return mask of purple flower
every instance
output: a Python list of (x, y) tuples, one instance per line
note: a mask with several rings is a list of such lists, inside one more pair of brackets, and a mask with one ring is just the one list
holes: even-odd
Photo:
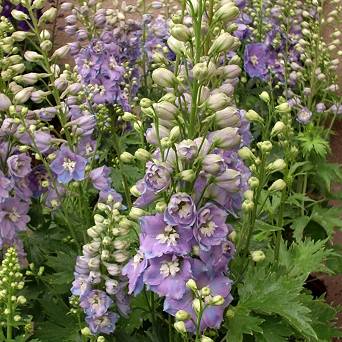
[(208, 202), (205, 206), (198, 211), (197, 222), (196, 226), (194, 230), (194, 235), (200, 246), (205, 250), (209, 250), (211, 246), (215, 246), (220, 244), (226, 239), (228, 232), (228, 228), (225, 222), (227, 216), (226, 212), (219, 208), (215, 205)]
[(128, 294), (132, 294), (136, 295), (140, 293), (143, 288), (144, 285), (143, 280), (143, 274), (148, 265), (148, 263), (143, 254), (142, 251), (139, 250), (135, 256), (125, 265), (122, 271), (122, 274), (128, 277), (129, 283), (129, 289)]
[(57, 174), (57, 178), (60, 183), (65, 184), (69, 183), (72, 180), (83, 180), (85, 172), (85, 167), (87, 163), (86, 159), (78, 155), (73, 152), (67, 147), (63, 145), (58, 153), (56, 159), (49, 165), (54, 173)]
[(12, 181), (6, 177), (5, 176), (1, 170), (0, 171), (0, 203), (2, 199), (10, 197), (9, 196), (9, 191), (12, 189), (13, 185)]
[(87, 295), (81, 297), (80, 305), (84, 310), (87, 315), (93, 317), (100, 317), (104, 315), (112, 304), (113, 302), (109, 296), (104, 292), (100, 290), (92, 290), (85, 294)]
[(196, 218), (196, 207), (190, 195), (186, 193), (177, 193), (171, 196), (168, 206), (165, 211), (164, 218), (167, 223), (171, 225), (190, 226), (195, 222)]
[(268, 52), (268, 48), (265, 44), (261, 43), (253, 43), (247, 45), (244, 54), (244, 67), (246, 71), (250, 77), (255, 77), (265, 79), (267, 74), (268, 59), (269, 57)]
[(9, 171), (9, 173), (13, 176), (17, 177), (22, 178), (29, 174), (31, 171), (31, 158), (27, 155), (23, 153), (21, 154), (13, 155), (7, 159), (7, 163)]
[(81, 275), (77, 275), (75, 278), (75, 279), (72, 284), (71, 292), (73, 295), (82, 297), (83, 296), (91, 289), (91, 287), (88, 280), (88, 277)]
[(109, 177), (111, 169), (109, 167), (103, 166), (95, 169), (91, 171), (89, 176), (91, 180), (94, 187), (98, 190), (109, 190), (111, 181)]
[(0, 204), (0, 235), (4, 238), (11, 240), (15, 237), (16, 233), (27, 229), (27, 224), (30, 220), (30, 218), (27, 214), (29, 207), (28, 203), (23, 202), (16, 198), (7, 198), (4, 202)]
[(48, 181), (48, 174), (44, 166), (40, 164), (32, 169), (31, 173), (28, 176), (28, 185), (31, 191), (32, 191), (33, 197), (37, 198), (42, 194), (48, 191), (48, 187), (43, 187), (43, 181)]
[(144, 179), (147, 189), (155, 192), (159, 192), (165, 189), (169, 186), (171, 179), (171, 175), (172, 169), (164, 163), (156, 161), (146, 163), (147, 168)]
[(110, 334), (114, 331), (116, 322), (119, 318), (119, 315), (115, 313), (111, 312), (107, 312), (107, 313), (99, 317), (87, 316), (86, 319), (85, 319), (90, 329), (93, 334)]
[(297, 114), (297, 118), (296, 118), (299, 123), (303, 124), (307, 124), (309, 123), (312, 116), (312, 112), (307, 108), (303, 107)]
[(107, 190), (101, 190), (99, 194), (99, 202), (103, 203), (107, 203), (111, 202), (114, 204), (118, 202), (122, 202), (123, 199), (121, 195), (113, 189), (109, 189)]
[(158, 257), (160, 257), (164, 254), (168, 254), (185, 255), (191, 251), (191, 241), (193, 237), (191, 229), (184, 229), (183, 227), (173, 226), (166, 223), (162, 214), (157, 214), (153, 216), (143, 216), (140, 221), (142, 237), (140, 247), (142, 251), (147, 259)]
[(187, 259), (179, 258), (175, 256), (163, 256), (163, 257), (152, 259), (150, 261), (150, 266), (146, 270), (144, 274), (144, 281), (152, 291), (156, 292), (160, 296), (164, 296), (168, 298), (179, 299), (184, 295), (186, 288), (186, 283), (191, 277), (191, 268), (190, 261)]

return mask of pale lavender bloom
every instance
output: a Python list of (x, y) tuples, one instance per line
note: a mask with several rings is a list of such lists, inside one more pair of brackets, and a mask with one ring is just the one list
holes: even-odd
[(172, 169), (164, 163), (156, 161), (151, 161), (146, 163), (146, 171), (144, 179), (147, 188), (152, 191), (156, 193), (160, 192), (168, 187), (171, 181), (171, 175)]
[(83, 275), (77, 275), (75, 278), (75, 279), (72, 284), (71, 292), (73, 295), (82, 297), (83, 296), (91, 289), (88, 279), (89, 278)]
[(164, 254), (187, 255), (191, 250), (191, 241), (193, 237), (191, 230), (176, 226), (172, 226), (166, 223), (162, 214), (157, 214), (153, 216), (145, 216), (140, 219), (141, 233), (141, 240), (140, 249), (145, 255), (146, 259), (148, 259), (162, 256)]
[(95, 169), (90, 172), (89, 176), (95, 189), (100, 190), (109, 190), (111, 181), (109, 177), (111, 170), (109, 167), (103, 166)]
[(168, 298), (179, 299), (184, 295), (186, 288), (186, 282), (192, 277), (190, 260), (172, 256), (166, 255), (162, 257), (153, 259), (150, 260), (150, 266), (146, 270), (144, 274), (144, 281), (152, 291), (157, 293), (160, 296), (164, 296)]
[(171, 225), (190, 226), (195, 222), (196, 218), (196, 208), (195, 204), (192, 199), (191, 196), (186, 193), (176, 193), (171, 197), (168, 205), (166, 209), (164, 214), (164, 218), (167, 223)]
[(310, 122), (312, 115), (312, 113), (308, 108), (304, 107), (297, 113), (297, 118), (296, 118), (299, 123), (304, 124), (308, 124)]
[(329, 109), (329, 111), (333, 113), (333, 114), (340, 115), (342, 114), (342, 104), (337, 104), (339, 105), (332, 105)]
[[(41, 153), (43, 153), (47, 152), (50, 148), (52, 138), (50, 134), (45, 132), (39, 131), (38, 131), (34, 133), (34, 141), (37, 147)], [(33, 143), (32, 144), (33, 146)]]
[(88, 316), (96, 317), (100, 317), (106, 313), (108, 309), (112, 304), (113, 302), (109, 296), (104, 292), (100, 290), (92, 290), (85, 294), (87, 295), (81, 297), (80, 305)]
[(108, 189), (106, 190), (101, 190), (99, 194), (99, 202), (103, 203), (107, 203), (109, 199), (110, 197), (113, 204), (114, 204), (118, 202), (122, 202), (123, 199), (121, 194), (120, 194), (113, 189)]
[(63, 145), (58, 153), (56, 158), (50, 165), (51, 169), (57, 176), (58, 181), (63, 184), (67, 184), (72, 180), (83, 180), (85, 173), (85, 167), (87, 163), (87, 160), (71, 151), (67, 146)]
[(27, 224), (30, 220), (30, 218), (27, 214), (29, 209), (29, 204), (21, 201), (17, 198), (7, 198), (0, 205), (0, 235), (4, 238), (11, 240), (15, 237), (17, 232), (23, 231), (27, 229)]
[(8, 158), (7, 162), (9, 173), (13, 176), (17, 177), (22, 178), (28, 175), (31, 171), (31, 158), (27, 155), (23, 153), (15, 155), (14, 155)]
[(140, 293), (144, 286), (143, 279), (143, 274), (146, 269), (148, 265), (148, 262), (144, 256), (143, 252), (140, 250), (138, 250), (136, 255), (125, 265), (121, 273), (128, 278), (129, 282), (129, 289), (128, 294), (134, 293), (135, 296)]
[(220, 244), (226, 239), (228, 232), (228, 228), (225, 222), (227, 217), (226, 212), (215, 205), (208, 202), (205, 206), (198, 211), (197, 222), (194, 231), (194, 235), (201, 248), (205, 250), (210, 250), (211, 246), (215, 246)]
[(103, 315), (98, 317), (91, 316), (87, 316), (85, 319), (90, 329), (93, 334), (111, 334), (115, 329), (115, 325), (118, 319), (119, 319), (119, 315), (115, 313), (112, 312), (108, 312)]
[(191, 160), (197, 155), (198, 149), (197, 144), (192, 140), (188, 139), (180, 142), (177, 147), (177, 151), (179, 158), (186, 160)]
[(0, 171), (0, 203), (2, 199), (10, 197), (9, 196), (9, 192), (13, 187), (13, 182), (5, 176), (1, 170)]
[(156, 197), (156, 193), (153, 191), (147, 188), (145, 181), (142, 179), (143, 180), (139, 180), (136, 185), (137, 189), (141, 194), (134, 203), (134, 206), (141, 208), (142, 208), (148, 205), (153, 202)]
[(319, 113), (325, 112), (326, 108), (325, 104), (323, 103), (318, 103), (316, 106), (316, 111)]

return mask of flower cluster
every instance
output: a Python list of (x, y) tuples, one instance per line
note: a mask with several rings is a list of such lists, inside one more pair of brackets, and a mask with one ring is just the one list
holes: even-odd
[(103, 216), (97, 213), (94, 217), (95, 225), (88, 229), (87, 233), (91, 240), (83, 246), (83, 255), (77, 258), (75, 269), (75, 278), (71, 291), (73, 295), (79, 297), (79, 304), (86, 315), (86, 321), (92, 334), (109, 334), (113, 332), (115, 328), (115, 324), (120, 316), (114, 311), (119, 311), (121, 315), (127, 316), (130, 310), (127, 292), (127, 279), (121, 275), (122, 265), (127, 262), (129, 255), (127, 249), (129, 246), (129, 235), (135, 222), (129, 220), (124, 214), (120, 213), (123, 209), (120, 196), (113, 191), (104, 198), (97, 205)]
[[(146, 140), (154, 149), (152, 155), (142, 149), (134, 155), (137, 160), (147, 159), (145, 175), (131, 190), (132, 194), (138, 197), (130, 211), (131, 218), (139, 220), (140, 228), (140, 246), (137, 253), (123, 269), (123, 274), (129, 278), (129, 293), (139, 294), (144, 285), (164, 299), (164, 310), (173, 315), (180, 310), (186, 311), (193, 319), (186, 322), (187, 331), (194, 331), (220, 327), (224, 311), (231, 301), (230, 288), (231, 282), (227, 276), (228, 264), (234, 253), (234, 247), (228, 236), (233, 231), (227, 220), (230, 213), (235, 215), (241, 204), (241, 195), (246, 188), (249, 171), (235, 152), (250, 139), (244, 112), (237, 109), (230, 97), (234, 89), (235, 79), (239, 73), (239, 67), (232, 65), (222, 65), (222, 55), (238, 47), (238, 40), (227, 32), (213, 36), (209, 47), (197, 46), (196, 54), (191, 57), (191, 32), (199, 29), (204, 19), (203, 13), (195, 14), (192, 8), (183, 23), (178, 16), (172, 24), (167, 44), (180, 61), (193, 65), (188, 75), (182, 65), (171, 71), (164, 66), (153, 71), (152, 76), (154, 83), (168, 92), (156, 102), (144, 97), (140, 102), (145, 121), (154, 120), (145, 133)], [(199, 323), (195, 321), (196, 309), (192, 309), (193, 293), (186, 285), (191, 278), (204, 291), (200, 302), (204, 304)], [(234, 19), (238, 11), (232, 3), (217, 10), (213, 22), (228, 22)], [(134, 115), (126, 113), (124, 117), (134, 122), (135, 129), (141, 130), (144, 125)]]

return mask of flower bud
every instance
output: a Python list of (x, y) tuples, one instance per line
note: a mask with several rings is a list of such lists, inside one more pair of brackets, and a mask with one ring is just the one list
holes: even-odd
[(233, 36), (226, 32), (225, 32), (215, 39), (210, 49), (209, 50), (208, 55), (215, 55), (225, 51), (227, 51), (231, 49), (235, 42), (235, 40)]
[(136, 185), (135, 185), (130, 188), (130, 192), (134, 197), (138, 197), (141, 196), (141, 193), (138, 189)]
[(178, 109), (175, 105), (171, 103), (166, 101), (161, 101), (163, 102), (160, 102), (153, 104), (153, 108), (158, 117), (163, 120), (170, 121), (174, 120), (178, 111)]
[(270, 101), (270, 97), (268, 93), (269, 92), (263, 91), (259, 96), (260, 99), (266, 103), (269, 103)]
[(194, 291), (198, 290), (197, 289), (197, 285), (195, 281), (196, 280), (190, 279), (186, 282), (186, 286), (190, 289)]
[(45, 40), (40, 43), (40, 48), (45, 52), (47, 52), (51, 50), (53, 46), (52, 42), (49, 40)]
[(192, 306), (194, 310), (197, 314), (201, 311), (201, 301), (197, 298), (195, 298), (192, 302)]
[(252, 251), (251, 254), (252, 259), (254, 262), (258, 262), (263, 261), (266, 257), (263, 251), (259, 250), (257, 251)]
[(213, 297), (211, 302), (213, 306), (214, 305), (217, 306), (222, 305), (224, 304), (224, 300), (223, 296), (219, 295), (217, 295)]
[(241, 136), (239, 134), (239, 128), (227, 127), (226, 128), (216, 131), (212, 132), (211, 134), (212, 144), (216, 147), (224, 149), (230, 149), (239, 145), (241, 140)]
[(245, 116), (248, 121), (252, 122), (256, 122), (263, 123), (264, 120), (263, 119), (258, 113), (253, 110), (249, 110), (249, 112), (248, 110)]
[(291, 112), (291, 109), (288, 103), (286, 102), (283, 103), (275, 107), (276, 111), (280, 113), (287, 113)]
[(224, 159), (220, 156), (216, 154), (209, 154), (204, 157), (202, 164), (202, 169), (207, 173), (215, 176), (223, 173), (226, 167), (226, 165)]
[(257, 143), (257, 147), (264, 153), (266, 152), (266, 153), (271, 151), (273, 146), (272, 147), (272, 143), (269, 141), (262, 141)]
[(233, 5), (233, 3), (229, 2), (222, 6), (215, 12), (214, 17), (213, 15), (214, 20), (227, 21), (231, 21), (237, 18), (239, 14), (239, 8)]
[(235, 314), (234, 310), (230, 309), (228, 309), (226, 313), (226, 317), (229, 319), (230, 319), (234, 318)]
[(238, 108), (229, 106), (215, 113), (215, 123), (219, 128), (230, 127), (238, 127), (240, 124), (240, 118), (238, 114), (237, 113), (237, 109)]
[(14, 8), (11, 12), (12, 17), (17, 20), (20, 21), (28, 20), (29, 18), (27, 14), (21, 11), (15, 9)]
[(39, 25), (44, 22), (52, 22), (55, 18), (57, 14), (57, 9), (53, 7), (51, 7), (43, 13), (39, 19), (39, 21), (38, 25)]
[(132, 163), (130, 162), (134, 161), (134, 157), (131, 153), (124, 151), (126, 152), (123, 152), (120, 156), (120, 160), (124, 163)]
[(177, 321), (185, 321), (190, 319), (191, 317), (189, 313), (184, 310), (180, 310), (176, 312), (175, 317)]
[(206, 80), (208, 78), (209, 70), (206, 62), (202, 62), (195, 64), (192, 70), (194, 79), (195, 79), (201, 82)]
[(22, 31), (17, 31), (13, 33), (12, 33), (11, 37), (16, 41), (19, 42), (24, 41), (29, 35), (30, 37), (30, 32)]
[(226, 94), (222, 93), (217, 93), (210, 95), (206, 102), (206, 107), (214, 111), (219, 111), (225, 108), (228, 104), (230, 100), (228, 96)]
[(188, 41), (191, 37), (191, 33), (188, 27), (182, 24), (175, 24), (171, 29), (171, 35), (178, 40), (184, 42)]
[(18, 295), (17, 302), (20, 306), (21, 305), (25, 304), (27, 301), (27, 300), (24, 296), (20, 295), (19, 297)]
[(24, 53), (24, 57), (27, 61), (32, 62), (36, 62), (41, 61), (44, 57), (36, 52), (34, 51), (27, 51)]
[(200, 291), (201, 295), (204, 297), (206, 297), (210, 295), (211, 293), (211, 291), (209, 287), (203, 287)]
[(181, 134), (180, 129), (180, 127), (178, 126), (176, 126), (172, 128), (170, 132), (169, 139), (171, 143), (177, 141)]
[(283, 179), (279, 179), (275, 181), (274, 181), (271, 186), (270, 186), (268, 190), (271, 192), (275, 192), (284, 190), (286, 187), (286, 183)]
[(183, 170), (183, 171), (179, 173), (179, 175), (182, 181), (183, 180), (187, 182), (191, 182), (195, 180), (196, 176), (195, 172), (191, 169), (187, 169), (189, 170)]
[(246, 201), (243, 201), (242, 205), (242, 209), (247, 212), (251, 211), (251, 209), (252, 211), (254, 207), (254, 203), (253, 202), (249, 200), (244, 200)]
[(151, 153), (146, 150), (142, 148), (140, 148), (134, 153), (134, 157), (138, 160), (144, 162), (150, 159), (151, 157)]
[(231, 232), (228, 236), (229, 240), (233, 242), (235, 242), (237, 237), (237, 233), (235, 230)]
[(246, 190), (243, 195), (245, 197), (243, 198), (251, 201), (253, 201), (254, 193), (252, 190)]
[(43, 8), (45, 4), (45, 0), (34, 0), (32, 4), (32, 8), (35, 9), (41, 9)]
[(152, 72), (152, 78), (154, 82), (158, 85), (162, 87), (174, 87), (178, 82), (176, 77), (172, 72), (165, 68), (158, 68)]
[(55, 50), (55, 51), (51, 57), (51, 59), (64, 58), (68, 54), (70, 50), (70, 46), (69, 45), (65, 45), (61, 47)]
[(17, 104), (22, 104), (26, 102), (27, 102), (31, 95), (34, 89), (33, 87), (28, 87), (19, 91), (14, 97), (13, 101)]
[(148, 98), (142, 98), (139, 103), (140, 107), (144, 108), (148, 108), (152, 106), (153, 104), (153, 102)]
[(281, 133), (283, 133), (286, 128), (285, 124), (281, 121), (277, 121), (273, 127), (271, 131), (271, 136), (275, 136)]
[(184, 42), (178, 40), (172, 36), (170, 36), (167, 41), (167, 44), (171, 51), (173, 51), (176, 55), (181, 56), (186, 53), (186, 48)]
[(85, 328), (81, 329), (81, 334), (84, 336), (92, 336), (92, 334), (89, 328), (87, 327), (83, 327)]
[(133, 114), (129, 112), (125, 112), (123, 116), (121, 117), (123, 121), (130, 122), (130, 121), (134, 121), (136, 120), (136, 116)]
[(256, 157), (253, 153), (248, 147), (244, 146), (238, 152), (239, 157), (243, 160), (248, 160), (253, 161), (257, 158)]
[(268, 164), (266, 168), (267, 170), (268, 171), (272, 173), (275, 172), (281, 171), (285, 169), (286, 168), (286, 164), (284, 160), (282, 159), (278, 159)]
[(8, 110), (11, 105), (12, 105), (11, 101), (5, 94), (1, 93), (0, 94), (0, 112), (3, 111), (4, 111)]
[(144, 210), (136, 207), (132, 207), (129, 213), (129, 217), (136, 220), (145, 215), (146, 214)]
[(202, 335), (200, 341), (201, 342), (214, 342), (214, 340), (209, 337), (208, 337), (204, 335)]
[(260, 183), (258, 178), (256, 177), (250, 177), (248, 181), (248, 183), (252, 190), (258, 187)]
[(186, 333), (186, 327), (184, 322), (182, 321), (176, 321), (174, 324), (174, 328), (180, 333)]

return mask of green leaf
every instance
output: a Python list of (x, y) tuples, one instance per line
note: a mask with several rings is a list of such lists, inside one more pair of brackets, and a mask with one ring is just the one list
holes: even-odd
[(342, 209), (337, 207), (331, 208), (324, 208), (319, 206), (315, 206), (313, 209), (312, 215), (311, 216), (311, 220), (315, 221), (317, 223), (324, 229), (327, 234), (329, 238), (331, 238), (333, 234), (335, 229), (342, 229), (341, 210)]
[(328, 163), (325, 161), (323, 162), (319, 162), (314, 166), (316, 166), (316, 170), (314, 180), (318, 185), (322, 185), (323, 184), (325, 188), (329, 193), (330, 191), (332, 182), (341, 182), (342, 180), (342, 170), (341, 165), (338, 164)]
[(280, 231), (284, 228), (273, 225), (272, 225), (260, 220), (256, 220), (256, 234), (254, 235), (254, 239), (257, 241), (262, 241), (268, 238), (273, 232), (278, 231)]
[(240, 299), (239, 305), (241, 305), (247, 309), (259, 314), (274, 315), (279, 315), (301, 334), (308, 337), (316, 338), (316, 334), (311, 325), (311, 321), (309, 316), (310, 310), (301, 303), (299, 299), (299, 294), (302, 288), (302, 284), (296, 279), (291, 279), (281, 273), (281, 275), (271, 272), (260, 266), (251, 268), (246, 274), (243, 285), (238, 287), (238, 291)]
[(284, 342), (288, 341), (288, 337), (292, 335), (293, 331), (284, 320), (279, 319), (279, 317), (269, 317), (261, 326), (262, 330), (263, 330), (262, 334), (257, 334), (256, 337), (256, 342)]
[(292, 223), (291, 227), (294, 231), (293, 235), (296, 241), (301, 241), (303, 238), (303, 233), (305, 228), (309, 222), (310, 222), (311, 218), (307, 216), (300, 216), (302, 217), (298, 217), (293, 220)]
[(225, 324), (228, 330), (227, 335), (227, 341), (242, 342), (243, 340), (243, 335), (246, 334), (254, 335), (254, 333), (262, 333), (262, 330), (260, 326), (264, 321), (262, 318), (252, 315), (250, 310), (243, 306), (239, 304), (237, 307), (231, 309), (234, 313), (234, 317), (228, 320)]
[(318, 132), (308, 132), (304, 133), (299, 133), (298, 135), (298, 139), (300, 143), (302, 150), (304, 156), (316, 155), (322, 158), (326, 157), (326, 156), (330, 150), (329, 143), (329, 142), (321, 137)]

